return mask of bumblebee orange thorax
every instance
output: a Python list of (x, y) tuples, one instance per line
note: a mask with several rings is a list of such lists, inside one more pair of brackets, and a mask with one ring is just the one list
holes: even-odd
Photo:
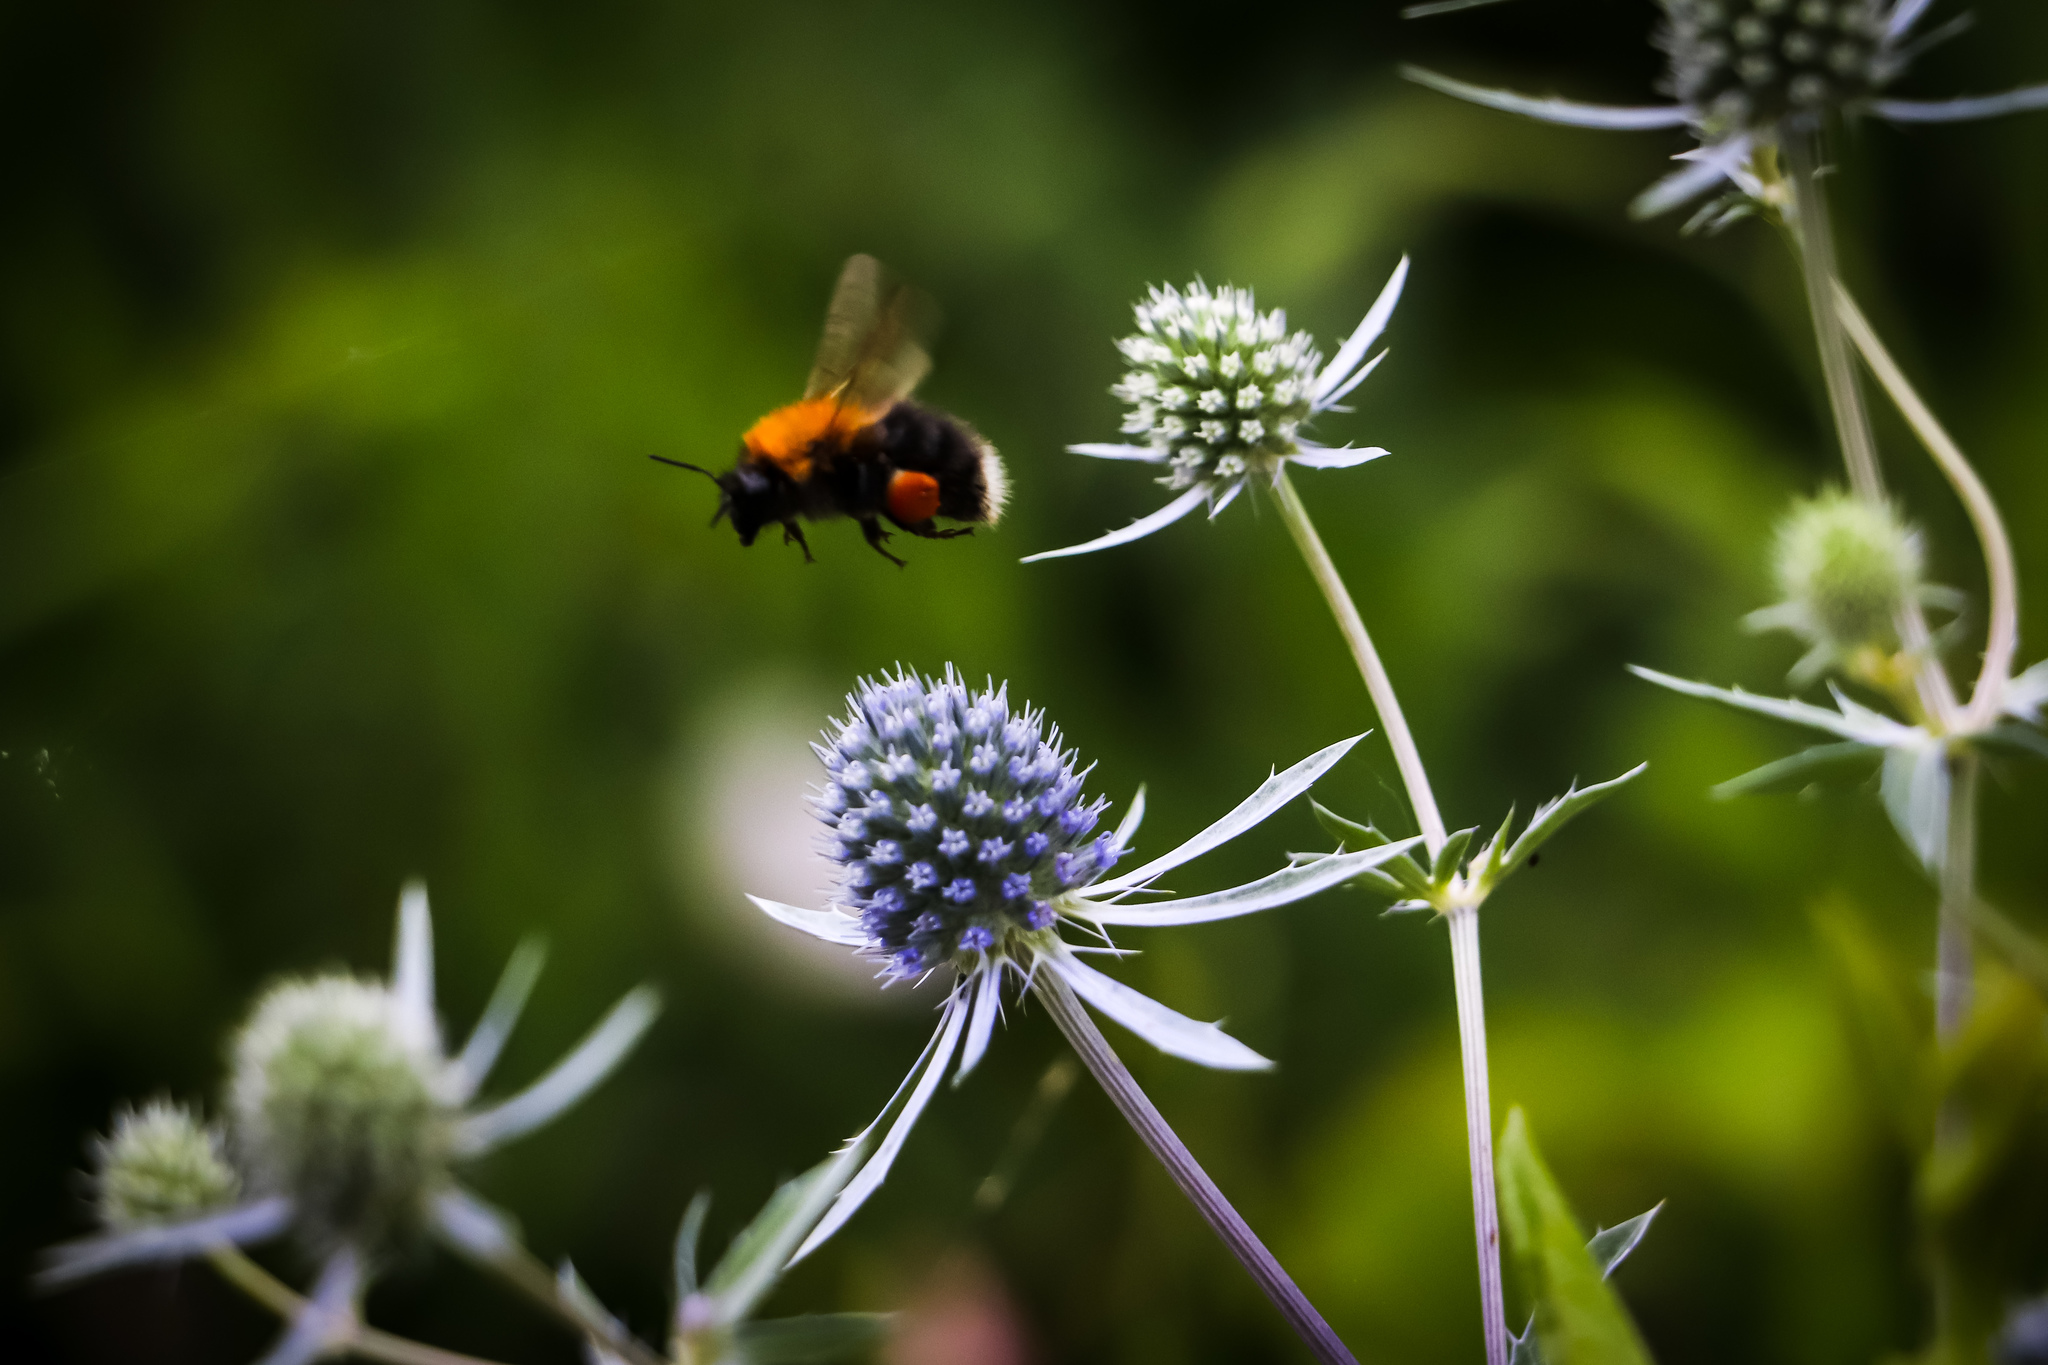
[(814, 447), (820, 443), (843, 444), (856, 433), (878, 421), (884, 413), (848, 405), (830, 396), (804, 400), (778, 409), (760, 418), (744, 435), (743, 444), (754, 457), (774, 463), (799, 483), (810, 477)]

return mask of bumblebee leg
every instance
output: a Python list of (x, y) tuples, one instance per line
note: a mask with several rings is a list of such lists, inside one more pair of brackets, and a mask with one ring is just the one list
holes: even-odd
[(875, 517), (861, 519), (860, 524), (867, 542), (878, 553), (900, 567), (907, 567), (906, 562), (894, 555), (884, 548), (883, 542), (890, 538), (890, 532), (884, 531)]
[(949, 539), (973, 534), (973, 526), (938, 529), (932, 520), (928, 519), (920, 523), (895, 522), (900, 528), (920, 538), (933, 539)]
[(816, 562), (810, 551), (806, 540), (799, 526), (794, 522), (783, 522), (784, 544), (793, 542), (799, 545), (808, 564)]

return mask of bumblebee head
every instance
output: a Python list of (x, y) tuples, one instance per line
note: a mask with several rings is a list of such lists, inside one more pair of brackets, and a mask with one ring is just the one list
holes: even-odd
[(702, 467), (656, 455), (649, 457), (659, 462), (704, 475), (718, 487), (721, 497), (711, 522), (714, 526), (721, 518), (729, 518), (743, 546), (750, 546), (765, 525), (786, 520), (790, 514), (791, 482), (779, 468), (748, 460), (743, 449), (742, 458), (733, 469), (720, 476)]
[(729, 518), (743, 546), (750, 546), (764, 525), (784, 520), (788, 514), (786, 493), (778, 484), (788, 484), (788, 477), (778, 469), (742, 459), (731, 471), (714, 479), (721, 491), (721, 502), (712, 524), (721, 516)]

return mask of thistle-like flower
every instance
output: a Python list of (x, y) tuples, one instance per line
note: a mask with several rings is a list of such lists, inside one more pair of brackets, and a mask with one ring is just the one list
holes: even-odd
[(1030, 556), (1024, 562), (1085, 553), (1134, 541), (1175, 522), (1206, 503), (1215, 518), (1255, 477), (1274, 483), (1288, 462), (1312, 468), (1349, 468), (1386, 454), (1382, 448), (1326, 447), (1306, 438), (1304, 428), (1318, 415), (1335, 409), (1377, 367), (1385, 351), (1366, 362), (1366, 353), (1386, 328), (1405, 284), (1409, 262), (1404, 258), (1359, 326), (1326, 365), (1308, 332), (1288, 330), (1284, 309), (1259, 312), (1250, 289), (1211, 288), (1198, 281), (1183, 290), (1157, 286), (1135, 308), (1138, 332), (1117, 342), (1130, 370), (1110, 391), (1130, 406), (1122, 430), (1143, 442), (1070, 445), (1071, 453), (1164, 466), (1160, 483), (1180, 494), (1164, 507), (1118, 531), (1086, 543)]
[(164, 1100), (152, 1101), (140, 1109), (119, 1112), (111, 1135), (94, 1143), (96, 1212), (109, 1229), (134, 1230), (201, 1214), (233, 1203), (241, 1182), (225, 1159), (219, 1133), (204, 1125), (189, 1108)]
[(1665, 213), (1732, 181), (1744, 202), (1786, 207), (1777, 185), (1776, 153), (1784, 136), (1817, 130), (1831, 113), (1875, 117), (1899, 124), (1966, 121), (2048, 106), (2048, 84), (1992, 96), (1932, 101), (1891, 98), (1884, 93), (1922, 51), (1964, 28), (1966, 17), (1920, 37), (1913, 32), (1933, 0), (1660, 0), (1665, 17), (1655, 39), (1669, 59), (1661, 90), (1674, 98), (1671, 104), (1635, 107), (1596, 105), (1475, 86), (1420, 68), (1404, 68), (1408, 78), (1473, 103), (1565, 125), (1612, 130), (1689, 128), (1700, 144), (1677, 157), (1691, 163), (1645, 191), (1631, 208), (1641, 218)]
[(1036, 710), (1011, 708), (1006, 687), (970, 691), (951, 669), (935, 680), (907, 671), (860, 682), (846, 713), (815, 747), (829, 776), (814, 802), (843, 873), (830, 909), (810, 910), (750, 896), (755, 905), (782, 923), (866, 954), (893, 980), (943, 973), (952, 981), (934, 1037), (876, 1123), (854, 1142), (866, 1146), (886, 1124), (886, 1134), (796, 1252), (798, 1260), (830, 1236), (881, 1182), (957, 1054), (956, 1085), (975, 1067), (988, 1045), (1007, 975), (1029, 984), (1040, 971), (1058, 976), (1080, 998), (1169, 1054), (1221, 1069), (1262, 1069), (1271, 1063), (1213, 1025), (1191, 1020), (1086, 965), (1059, 931), (1067, 923), (1098, 935), (1106, 925), (1162, 926), (1206, 922), (1282, 906), (1348, 880), (1405, 852), (1416, 840), (1311, 859), (1229, 891), (1141, 905), (1126, 903), (1167, 872), (1253, 827), (1306, 790), (1358, 741), (1344, 740), (1271, 777), (1236, 809), (1180, 847), (1128, 872), (1112, 876), (1143, 816), (1142, 790), (1114, 832), (1097, 832), (1105, 803), (1087, 798), (1075, 756)]
[(550, 1121), (582, 1098), (621, 1061), (659, 1011), (657, 996), (648, 987), (629, 992), (571, 1054), (526, 1089), (498, 1103), (474, 1103), (538, 975), (543, 954), (532, 944), (516, 953), (463, 1050), (448, 1056), (435, 1015), (430, 914), (424, 888), (414, 883), (401, 897), (393, 975), (388, 983), (334, 974), (285, 982), (263, 996), (233, 1044), (226, 1169), (214, 1140), (185, 1112), (155, 1107), (121, 1121), (103, 1149), (99, 1199), (107, 1233), (53, 1249), (42, 1280), (55, 1285), (136, 1263), (175, 1261), (292, 1232), (323, 1262), (318, 1287), (273, 1360), (309, 1360), (353, 1329), (371, 1264), (417, 1233), (429, 1233), (487, 1262), (508, 1252), (506, 1220), (461, 1188), (454, 1168)]
[(1902, 670), (1893, 663), (1898, 644), (1895, 622), (1899, 612), (1913, 600), (1953, 606), (1953, 595), (1923, 583), (1924, 552), (1918, 533), (1903, 522), (1893, 506), (1834, 490), (1798, 502), (1778, 526), (1773, 566), (1782, 601), (1751, 614), (1745, 622), (1753, 630), (1786, 629), (1811, 646), (1791, 671), (1792, 684), (1803, 687), (1833, 667), (1880, 686), (1910, 686), (1910, 663)]

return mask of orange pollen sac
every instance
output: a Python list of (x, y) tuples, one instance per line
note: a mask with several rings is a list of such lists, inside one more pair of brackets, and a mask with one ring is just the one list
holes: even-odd
[(887, 509), (893, 518), (904, 524), (918, 524), (929, 520), (937, 513), (940, 502), (940, 488), (937, 480), (928, 474), (899, 470), (891, 477), (887, 491)]

